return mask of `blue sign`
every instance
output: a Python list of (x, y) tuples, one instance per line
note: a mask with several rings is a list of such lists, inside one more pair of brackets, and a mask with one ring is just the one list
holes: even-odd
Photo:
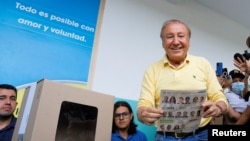
[(88, 80), (89, 71), (96, 32), (99, 11), (101, 2), (98, 0), (46, 0), (9, 0), (1, 3), (0, 8), (0, 75), (0, 83), (9, 83), (17, 86), (32, 83), (44, 78), (52, 80), (59, 80), (74, 81), (87, 82)]

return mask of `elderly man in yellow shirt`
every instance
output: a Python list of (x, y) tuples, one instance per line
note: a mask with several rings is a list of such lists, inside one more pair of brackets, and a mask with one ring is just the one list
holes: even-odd
[(213, 118), (225, 113), (228, 107), (228, 103), (221, 86), (218, 81), (214, 70), (209, 62), (205, 58), (191, 55), (188, 52), (190, 45), (191, 30), (186, 24), (179, 20), (174, 19), (164, 22), (160, 35), (165, 53), (162, 59), (150, 65), (145, 72), (142, 84), (141, 92), (137, 107), (138, 120), (147, 125), (157, 124), (157, 121), (163, 116), (163, 111), (160, 107), (160, 94), (162, 90), (200, 90), (204, 89), (207, 90), (206, 99), (205, 101), (201, 103), (201, 107), (203, 115), (200, 121), (199, 128), (191, 132), (186, 133), (182, 132), (164, 132), (160, 131), (156, 133), (155, 140), (167, 141), (170, 140), (177, 140), (181, 139), (189, 141), (195, 141), (201, 139), (208, 140), (208, 133), (207, 126)]

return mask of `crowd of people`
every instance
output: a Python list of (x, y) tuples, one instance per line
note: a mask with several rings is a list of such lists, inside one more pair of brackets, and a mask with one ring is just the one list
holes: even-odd
[(218, 124), (231, 125), (238, 125), (249, 124), (250, 120), (245, 120), (249, 118), (245, 118), (243, 117), (250, 114), (250, 112), (246, 110), (250, 108), (247, 108), (250, 106), (249, 95), (250, 94), (248, 82), (249, 82), (249, 77), (248, 70), (250, 66), (249, 65), (249, 61), (244, 58), (244, 62), (243, 62), (239, 59), (234, 60), (234, 65), (235, 63), (236, 68), (230, 71), (229, 76), (230, 77), (218, 76), (217, 76), (220, 83), (224, 90), (224, 93), (229, 103), (229, 105), (228, 112), (224, 115), (223, 116), (223, 122)]
[(221, 118), (223, 119), (221, 123), (217, 123), (220, 124), (230, 125), (235, 124), (245, 110), (248, 104), (248, 76), (247, 74), (243, 74), (239, 69), (234, 69), (230, 71), (229, 76), (230, 77), (218, 76), (217, 76), (220, 83), (224, 90), (224, 93), (229, 103), (229, 105), (228, 112)]
[[(187, 141), (208, 140), (208, 127), (215, 117), (223, 116), (223, 124), (232, 124), (239, 125), (248, 124), (250, 120), (250, 104), (248, 86), (248, 80), (250, 73), (250, 61), (245, 59), (241, 60), (239, 57), (234, 60), (234, 66), (237, 67), (228, 74), (232, 77), (217, 76), (209, 61), (203, 57), (191, 55), (189, 52), (190, 46), (191, 30), (183, 21), (172, 19), (163, 23), (160, 34), (163, 50), (165, 51), (162, 59), (150, 65), (145, 71), (141, 87), (141, 92), (138, 101), (136, 112), (138, 120), (147, 125), (154, 125), (158, 127), (155, 134), (155, 141), (179, 140), (181, 138)], [(137, 125), (134, 121), (134, 114), (131, 107), (127, 101), (118, 101), (114, 103), (113, 118), (111, 141), (148, 141), (145, 133), (137, 129)], [(15, 127), (16, 119), (13, 114), (17, 104), (17, 90), (13, 85), (3, 84), (0, 87), (0, 141), (10, 141)], [(191, 95), (193, 96), (179, 96), (177, 101), (176, 97), (172, 95), (166, 95), (161, 98), (161, 94), (163, 90), (171, 90), (172, 94), (176, 91), (206, 90), (205, 96)], [(183, 124), (189, 115), (186, 109), (191, 111), (193, 103), (200, 103), (197, 109), (197, 113), (194, 111), (189, 113), (197, 114), (200, 119), (198, 126), (194, 127), (188, 124)], [(170, 108), (185, 108), (175, 114), (169, 111), (167, 106), (166, 110), (161, 108), (161, 103), (168, 103), (172, 103)], [(163, 118), (169, 118), (174, 119), (178, 119), (177, 123), (159, 126), (159, 120)], [(186, 132), (183, 129), (187, 126), (194, 128), (191, 132)], [(181, 132), (174, 132), (171, 130), (177, 130)], [(180, 119), (185, 119), (179, 124)], [(173, 106), (178, 104), (183, 106)]]

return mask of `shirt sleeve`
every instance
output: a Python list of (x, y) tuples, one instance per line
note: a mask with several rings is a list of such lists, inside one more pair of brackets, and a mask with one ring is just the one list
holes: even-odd
[(154, 85), (155, 85), (154, 82), (154, 78), (153, 80), (154, 74), (152, 68), (149, 68), (145, 71), (144, 76), (142, 82), (140, 97), (138, 103), (137, 107), (143, 106), (148, 107), (153, 107), (157, 106), (155, 104), (155, 95), (156, 91)]

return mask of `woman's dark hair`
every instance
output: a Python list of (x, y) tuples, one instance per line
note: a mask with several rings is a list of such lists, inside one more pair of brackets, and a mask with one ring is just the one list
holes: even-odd
[[(114, 117), (116, 109), (120, 107), (120, 106), (127, 107), (130, 113), (130, 114), (134, 114), (133, 113), (132, 109), (128, 102), (124, 101), (117, 101), (114, 105), (113, 117)], [(137, 125), (134, 123), (134, 116), (133, 116), (130, 122), (128, 132), (129, 135), (137, 133), (136, 132)], [(115, 133), (118, 129), (116, 125), (114, 120), (116, 119), (113, 118), (112, 133)]]

